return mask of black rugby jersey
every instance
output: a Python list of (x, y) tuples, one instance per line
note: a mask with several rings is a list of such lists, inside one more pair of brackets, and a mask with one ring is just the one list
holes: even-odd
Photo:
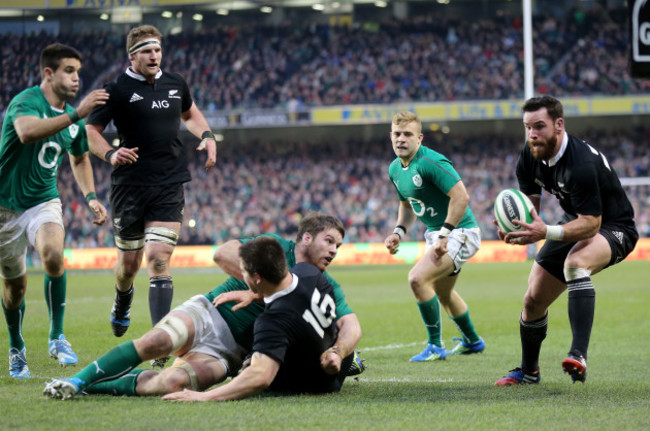
[(617, 175), (603, 154), (586, 142), (568, 134), (568, 142), (565, 148), (561, 150), (550, 163), (534, 160), (527, 143), (521, 152), (516, 171), (521, 191), (527, 195), (541, 195), (542, 188), (556, 197), (569, 220), (577, 219), (577, 214), (596, 216), (602, 215), (602, 223), (612, 223), (625, 226), (634, 226), (634, 212)]
[(335, 303), (332, 287), (323, 274), (313, 265), (306, 263), (299, 263), (290, 270), (294, 275), (294, 284), (297, 276), (297, 285), (286, 289), (271, 297), (264, 311), (255, 321), (253, 352), (260, 352), (277, 360), (282, 364), (270, 388), (277, 391), (300, 393), (311, 393), (334, 392), (340, 390), (342, 379), (325, 373), (320, 366), (320, 355), (334, 344), (338, 332), (336, 324)]
[(147, 185), (155, 185), (188, 182), (191, 178), (187, 165), (187, 150), (178, 137), (182, 113), (190, 109), (192, 104), (192, 99), (186, 81), (178, 74), (159, 71), (153, 84), (149, 84), (144, 77), (129, 68), (113, 82), (103, 86), (110, 96), (106, 104), (95, 107), (85, 123), (106, 127), (112, 119), (118, 132), (121, 147), (131, 148), (138, 147), (138, 162), (114, 167), (112, 174), (112, 184)]

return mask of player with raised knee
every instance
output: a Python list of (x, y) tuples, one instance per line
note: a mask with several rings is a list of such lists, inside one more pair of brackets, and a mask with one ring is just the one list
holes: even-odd
[[(623, 260), (633, 249), (638, 239), (633, 209), (613, 168), (602, 153), (585, 141), (566, 133), (562, 103), (549, 95), (528, 99), (523, 106), (523, 122), (526, 133), (526, 144), (521, 151), (516, 170), (520, 190), (529, 197), (535, 208), (532, 223), (514, 222), (523, 228), (507, 234), (499, 230), (499, 237), (509, 244), (526, 245), (545, 239), (545, 243), (536, 256), (528, 280), (528, 287), (523, 300), (523, 308), (519, 320), (522, 355), (521, 364), (494, 384), (498, 386), (540, 383), (539, 358), (542, 343), (547, 333), (549, 307), (564, 291), (568, 289), (568, 312), (572, 335), (572, 342), (567, 357), (561, 362), (562, 369), (571, 376), (573, 382), (584, 382), (587, 375), (587, 356), (595, 309), (595, 291), (591, 276)], [(557, 198), (564, 213), (562, 220), (556, 225), (547, 225), (538, 215), (540, 209), (542, 189)]]

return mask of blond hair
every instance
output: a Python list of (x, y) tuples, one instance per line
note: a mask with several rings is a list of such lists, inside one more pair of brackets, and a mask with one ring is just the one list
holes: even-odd
[(421, 134), (422, 129), (422, 125), (421, 121), (418, 116), (414, 113), (409, 111), (403, 111), (393, 116), (392, 123), (397, 126), (404, 126), (411, 123), (411, 122), (415, 122), (417, 126), (417, 135)]

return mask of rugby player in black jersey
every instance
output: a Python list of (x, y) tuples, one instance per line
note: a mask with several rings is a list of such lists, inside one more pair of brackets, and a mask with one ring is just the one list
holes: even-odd
[[(339, 391), (345, 378), (345, 371), (353, 357), (349, 353), (344, 361), (333, 361), (328, 357), (342, 355), (342, 347), (334, 343), (337, 337), (336, 308), (332, 286), (320, 269), (309, 263), (298, 263), (289, 271), (283, 248), (274, 237), (261, 236), (241, 245), (239, 252), (243, 277), (250, 289), (264, 297), (265, 309), (255, 322), (253, 351), (250, 363), (238, 376), (228, 383), (206, 392), (186, 390), (166, 395), (162, 399), (177, 401), (221, 401), (246, 398), (268, 389), (279, 392), (300, 393), (330, 393)], [(345, 346), (348, 353), (353, 346)]]
[[(173, 293), (173, 286), (169, 263), (179, 236), (183, 216), (184, 202), (183, 183), (191, 180), (185, 147), (178, 137), (181, 119), (192, 134), (203, 139), (197, 149), (207, 151), (206, 171), (216, 164), (216, 142), (207, 122), (193, 101), (187, 83), (179, 74), (161, 71), (162, 49), (161, 45), (162, 35), (154, 26), (144, 25), (129, 31), (126, 44), (130, 65), (115, 81), (104, 86), (110, 97), (106, 104), (93, 110), (86, 123), (90, 147), (93, 154), (112, 164), (110, 207), (118, 258), (115, 269), (116, 283), (116, 295), (110, 321), (114, 335), (120, 337), (127, 331), (130, 323), (130, 307), (133, 296), (133, 281), (145, 256), (150, 280), (149, 301), (151, 319), (153, 326), (170, 311)], [(112, 120), (117, 129), (120, 147), (113, 148), (101, 134)]]
[[(527, 142), (521, 152), (516, 170), (520, 190), (530, 198), (535, 207), (532, 223), (516, 222), (524, 229), (506, 234), (499, 232), (499, 237), (508, 243), (527, 245), (546, 238), (545, 243), (537, 255), (529, 276), (528, 287), (523, 300), (524, 304), (519, 323), (522, 349), (522, 364), (495, 383), (497, 387), (540, 382), (540, 375), (538, 361), (542, 342), (546, 336), (548, 321), (548, 308), (564, 291), (568, 289), (568, 312), (573, 338), (567, 358), (562, 361), (562, 368), (575, 381), (585, 382), (587, 372), (587, 353), (595, 309), (595, 290), (591, 279), (592, 275), (623, 260), (633, 249), (639, 237), (635, 225), (633, 208), (624, 191), (617, 175), (605, 156), (590, 144), (566, 133), (561, 101), (549, 96), (529, 98), (523, 105), (523, 120)], [(556, 225), (547, 225), (539, 216), (542, 189), (557, 198), (564, 212), (563, 219)]]

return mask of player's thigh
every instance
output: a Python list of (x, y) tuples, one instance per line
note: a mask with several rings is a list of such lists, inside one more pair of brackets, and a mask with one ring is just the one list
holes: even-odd
[(612, 253), (607, 239), (600, 234), (594, 235), (596, 236), (577, 242), (569, 253), (564, 264), (564, 268), (579, 268), (588, 270), (593, 273), (597, 272), (606, 266), (611, 261)]
[(26, 233), (26, 218), (21, 218), (22, 212), (0, 207), (0, 276), (6, 280), (9, 280), (21, 278), (26, 272), (26, 251), (29, 245)]
[(448, 253), (440, 257), (435, 255), (433, 248), (428, 248), (421, 259), (416, 264), (409, 273), (409, 282), (412, 287), (417, 286), (429, 286), (439, 279), (452, 274), (455, 270), (454, 262)]

